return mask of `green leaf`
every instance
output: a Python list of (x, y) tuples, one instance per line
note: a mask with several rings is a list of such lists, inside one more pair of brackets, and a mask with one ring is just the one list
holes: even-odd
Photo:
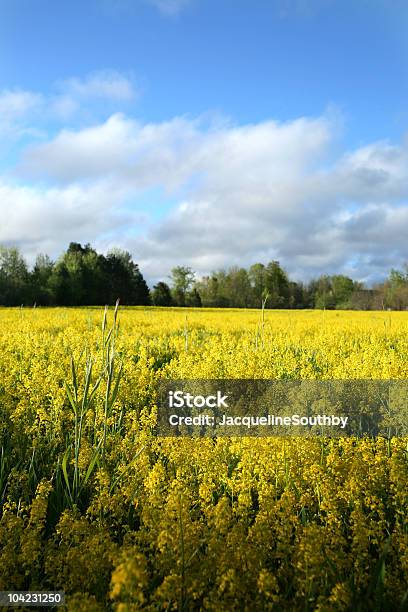
[(121, 379), (123, 368), (123, 364), (121, 364), (116, 378), (115, 385), (110, 401), (110, 408), (112, 407), (117, 397), (119, 388), (119, 384)]
[(67, 467), (67, 463), (69, 455), (69, 448), (67, 448), (64, 454), (62, 461), (62, 469), (64, 477), (65, 482), (67, 487), (69, 497), (72, 502), (71, 490), (68, 476)]
[(82, 486), (86, 485), (93, 472), (98, 460), (100, 450), (101, 442), (100, 442), (97, 447), (92, 458), (87, 470), (87, 471), (83, 480)]
[(73, 396), (70, 388), (67, 382), (65, 380), (64, 384), (67, 395), (72, 408), (74, 410), (75, 416), (77, 413), (78, 407), (76, 402)]

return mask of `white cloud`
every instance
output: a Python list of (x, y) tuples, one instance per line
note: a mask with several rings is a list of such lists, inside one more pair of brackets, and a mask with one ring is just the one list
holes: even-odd
[[(401, 265), (408, 257), (406, 238), (408, 230), (408, 141), (395, 145), (379, 141), (346, 153), (333, 161), (332, 145), (337, 126), (326, 116), (283, 122), (269, 121), (241, 126), (225, 123), (209, 124), (200, 119), (177, 118), (158, 124), (142, 124), (121, 114), (115, 114), (103, 123), (80, 130), (63, 130), (51, 141), (27, 150), (20, 171), (33, 180), (49, 180), (63, 193), (83, 193), (83, 218), (70, 208), (63, 218), (55, 217), (55, 233), (63, 248), (68, 232), (72, 240), (79, 240), (81, 224), (86, 227), (99, 208), (109, 221), (102, 226), (107, 229), (113, 212), (137, 207), (145, 190), (159, 188), (179, 202), (168, 215), (155, 222), (141, 235), (137, 222), (129, 223), (127, 233), (121, 224), (112, 226), (111, 239), (131, 250), (150, 279), (165, 276), (175, 263), (190, 264), (200, 274), (222, 266), (243, 265), (277, 258), (294, 276), (306, 277), (325, 272), (345, 272), (361, 279), (373, 279), (387, 272), (391, 265)], [(30, 225), (21, 214), (13, 235), (15, 239)], [(95, 224), (93, 236), (106, 231)], [(104, 194), (101, 184), (109, 184), (109, 190)], [(69, 228), (70, 213), (74, 221)]]
[(201, 154), (203, 142), (208, 136), (200, 132), (197, 122), (190, 122), (184, 119), (177, 119), (159, 124), (149, 124), (143, 125), (120, 114), (114, 114), (104, 123), (81, 130), (63, 130), (53, 141), (27, 149), (23, 159), (23, 168), (32, 175), (45, 175), (54, 179), (58, 182), (69, 182), (100, 178), (109, 175), (136, 187), (141, 188), (162, 184), (169, 188), (174, 188), (188, 179), (196, 162), (196, 156)]
[(15, 141), (24, 136), (29, 135), (33, 136), (37, 133), (36, 129), (31, 127), (27, 118), (38, 116), (44, 104), (44, 99), (42, 95), (29, 91), (19, 89), (9, 90), (0, 90), (0, 147), (4, 147), (6, 142)]
[(273, 189), (277, 181), (292, 180), (294, 174), (302, 173), (320, 158), (330, 138), (330, 128), (327, 119), (302, 119), (282, 124), (272, 121), (242, 127), (220, 126), (214, 129), (207, 129), (200, 120), (191, 120), (180, 118), (157, 124), (141, 124), (120, 114), (115, 114), (102, 124), (80, 130), (64, 130), (50, 142), (27, 149), (24, 158), (24, 165), (27, 171), (40, 175), (44, 173), (58, 181), (77, 181), (110, 174), (141, 188), (161, 183), (170, 191), (188, 181), (194, 174), (205, 175), (207, 179), (201, 181), (210, 188), (219, 190), (244, 189), (251, 190), (262, 182)]
[(25, 116), (29, 113), (38, 109), (43, 103), (43, 97), (39, 94), (33, 92), (16, 89), (14, 90), (3, 90), (0, 94), (0, 118), (2, 121), (19, 119)]
[(92, 73), (82, 79), (78, 78), (71, 78), (58, 83), (65, 96), (70, 96), (73, 98), (87, 99), (92, 98), (101, 98), (116, 101), (132, 101), (136, 96), (136, 90), (131, 80), (122, 74), (115, 71), (106, 70)]
[(107, 182), (100, 182), (88, 187), (71, 185), (64, 188), (45, 188), (13, 184), (2, 179), (0, 183), (0, 209), (2, 220), (0, 227), (0, 244), (18, 245), (31, 262), (39, 252), (45, 252), (55, 257), (66, 247), (70, 241), (90, 242), (102, 248), (109, 243), (112, 235), (125, 235), (128, 227), (140, 222), (140, 214), (119, 210), (119, 205), (126, 194)]
[(2, 137), (15, 138), (29, 134), (33, 135), (39, 132), (38, 126), (45, 126), (50, 123), (64, 122), (77, 116), (84, 112), (88, 118), (94, 114), (98, 117), (98, 110), (103, 109), (104, 113), (127, 106), (135, 100), (138, 94), (132, 79), (116, 71), (105, 70), (92, 73), (81, 79), (76, 77), (64, 80), (55, 84), (51, 91), (45, 94), (19, 89), (7, 89), (0, 91), (0, 133)]

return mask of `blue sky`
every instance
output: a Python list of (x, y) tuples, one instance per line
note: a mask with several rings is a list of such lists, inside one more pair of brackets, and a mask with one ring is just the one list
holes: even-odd
[(30, 261), (44, 249), (55, 256), (72, 240), (90, 241), (103, 251), (115, 245), (130, 249), (150, 280), (165, 277), (170, 266), (185, 262), (202, 274), (220, 266), (248, 265), (258, 260), (279, 259), (292, 275), (309, 277), (324, 272), (344, 272), (369, 282), (383, 276), (390, 267), (408, 260), (404, 237), (408, 228), (408, 95), (408, 5), (400, 0), (391, 3), (385, 0), (217, 0), (92, 0), (52, 2), (48, 0), (0, 0), (0, 211), (6, 220), (0, 232), (0, 243), (19, 245)]

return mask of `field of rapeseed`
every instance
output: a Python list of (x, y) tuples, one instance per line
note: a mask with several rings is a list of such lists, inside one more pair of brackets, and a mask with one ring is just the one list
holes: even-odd
[(65, 590), (68, 610), (226, 610), (404, 610), (408, 602), (408, 439), (340, 439), (272, 438), (167, 439), (154, 436), (156, 382), (161, 378), (408, 379), (408, 313), (369, 312), (265, 311), (158, 309), (122, 309), (117, 313), (90, 309), (1, 309), (0, 318), (0, 590)]

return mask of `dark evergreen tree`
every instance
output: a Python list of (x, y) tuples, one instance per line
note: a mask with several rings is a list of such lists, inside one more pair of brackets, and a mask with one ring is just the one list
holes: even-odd
[(155, 306), (171, 306), (173, 303), (170, 287), (164, 282), (160, 281), (154, 287), (152, 293), (152, 301)]
[(114, 303), (119, 297), (121, 304), (134, 305), (146, 305), (150, 304), (150, 294), (149, 289), (141, 273), (137, 264), (133, 262), (130, 253), (116, 249), (108, 254), (105, 260), (105, 277), (107, 282), (109, 303)]

